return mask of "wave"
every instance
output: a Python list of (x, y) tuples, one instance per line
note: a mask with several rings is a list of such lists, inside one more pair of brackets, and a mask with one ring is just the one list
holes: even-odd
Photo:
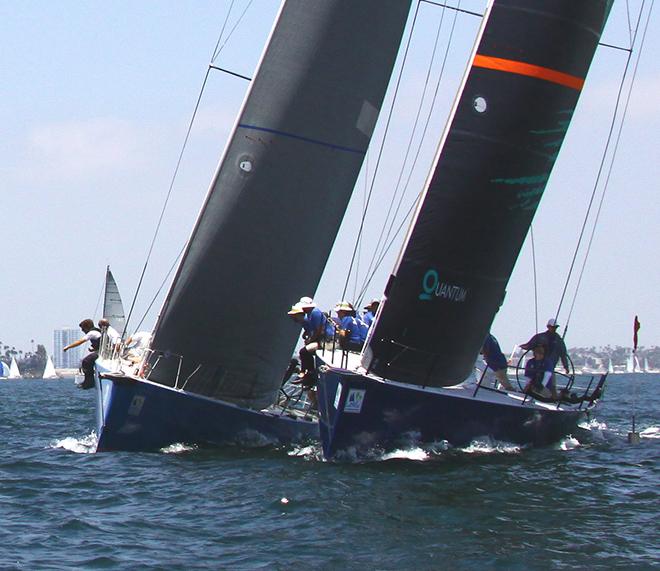
[(185, 453), (198, 450), (197, 446), (180, 443), (175, 443), (170, 445), (169, 445), (160, 449), (160, 452), (166, 454), (178, 454)]
[[(414, 443), (403, 445), (393, 450), (371, 449), (366, 450), (353, 447), (343, 450), (337, 454), (336, 460), (340, 462), (353, 463), (366, 463), (405, 460), (403, 461), (425, 462), (463, 455), (518, 454), (527, 447), (508, 442), (494, 440), (486, 437), (482, 437), (471, 442), (466, 446), (460, 447), (453, 447), (445, 440), (426, 444)], [(286, 452), (290, 456), (312, 461), (325, 461), (320, 444), (297, 446)]]
[(66, 437), (57, 441), (51, 445), (51, 448), (58, 449), (63, 449), (80, 454), (90, 454), (96, 452), (97, 444), (97, 436), (94, 430), (88, 435), (80, 438), (72, 437)]
[(556, 444), (556, 449), (560, 450), (565, 451), (573, 450), (580, 447), (581, 443), (576, 438), (572, 436), (564, 437), (560, 442)]

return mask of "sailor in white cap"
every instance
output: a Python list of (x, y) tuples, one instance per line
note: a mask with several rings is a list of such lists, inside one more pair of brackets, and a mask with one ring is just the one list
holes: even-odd
[(339, 343), (341, 348), (348, 351), (353, 351), (357, 352), (361, 351), (364, 341), (364, 332), (361, 328), (355, 316), (355, 309), (348, 301), (340, 301), (333, 310), (338, 314), (339, 322), (337, 326)]

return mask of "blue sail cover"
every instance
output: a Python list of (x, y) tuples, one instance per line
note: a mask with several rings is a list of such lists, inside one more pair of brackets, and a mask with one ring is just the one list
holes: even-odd
[(365, 156), (371, 135), (392, 71), (409, 12), (410, 0), (289, 0), (284, 3), (277, 22), (155, 328), (152, 349), (156, 350), (149, 378), (161, 384), (184, 386), (189, 391), (259, 409), (273, 403), (300, 331), (286, 315), (292, 303), (316, 290)]
[(363, 364), (376, 375), (423, 386), (449, 386), (466, 379), (505, 295), (505, 289), (563, 141), (612, 4), (604, 0), (495, 0), (488, 9), (474, 55), (438, 154), (434, 170), (396, 269), (388, 284), (385, 299), (363, 355)]

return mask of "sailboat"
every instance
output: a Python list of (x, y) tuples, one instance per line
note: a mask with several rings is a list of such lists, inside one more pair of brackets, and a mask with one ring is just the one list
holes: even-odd
[(626, 361), (626, 373), (639, 373), (643, 372), (640, 366), (639, 360), (635, 352), (633, 350), (629, 355)]
[(44, 371), (42, 375), (42, 379), (54, 379), (58, 378), (51, 356), (48, 356)]
[(9, 369), (8, 379), (17, 379), (21, 378), (21, 374), (16, 360), (13, 356), (11, 362)]
[(328, 359), (319, 358), (319, 408), (322, 445), (326, 458), (340, 458), (371, 450), (384, 450), (414, 443), (448, 442), (459, 447), (483, 436), (521, 444), (547, 444), (571, 433), (601, 393), (606, 374), (601, 376), (589, 394), (583, 392), (572, 402), (546, 402), (525, 394), (470, 385), (472, 366), (505, 295), (507, 284), (562, 143), (612, 3), (604, 0), (518, 2), (513, 0), (494, 0), (488, 4), (465, 77), (440, 143), (433, 168), (395, 268), (389, 280), (361, 355), (346, 354), (347, 365), (339, 368)]
[(8, 378), (10, 371), (9, 366), (5, 363), (0, 361), (0, 378)]
[(159, 448), (177, 442), (220, 445), (239, 442), (286, 443), (309, 438), (318, 439), (318, 422), (313, 413), (278, 403), (284, 370), (291, 359), (299, 332), (285, 313), (301, 296), (315, 291), (359, 173), (388, 84), (410, 9), (411, 1), (286, 0), (283, 4), (153, 332), (146, 359), (132, 368), (100, 359), (97, 363), (97, 418), (98, 450), (138, 450)]

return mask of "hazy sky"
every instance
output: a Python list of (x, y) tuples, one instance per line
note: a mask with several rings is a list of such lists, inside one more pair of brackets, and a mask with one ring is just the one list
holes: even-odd
[[(3, 259), (0, 281), (0, 341), (29, 351), (31, 338), (51, 350), (53, 328), (76, 325), (80, 319), (97, 315), (106, 264), (112, 267), (128, 312), (197, 97), (231, 1), (105, 0), (0, 0), (0, 121), (1, 238)], [(660, 33), (658, 10), (652, 16), (627, 118), (582, 286), (570, 322), (567, 345), (631, 345), (633, 315), (641, 317), (641, 345), (660, 345), (659, 265), (660, 217), (658, 151), (660, 147)], [(600, 47), (573, 122), (534, 225), (539, 291), (540, 326), (555, 313), (598, 169), (627, 53)], [(244, 80), (216, 72), (211, 75), (133, 317), (131, 329), (137, 326), (190, 232), (248, 84)], [(379, 207), (367, 217), (369, 232), (360, 256), (360, 272), (364, 273), (399, 174), (421, 94), (442, 9), (422, 5), (391, 127), (394, 142), (386, 144), (374, 187)], [(473, 16), (460, 16), (420, 157), (403, 203), (405, 209), (422, 186), (478, 25)], [(493, 329), (505, 348), (528, 339), (535, 330), (531, 248), (525, 245)], [(279, 4), (276, 0), (254, 0), (215, 63), (246, 75), (252, 75)], [(326, 308), (341, 297), (368, 179), (362, 176), (316, 297)], [(617, 1), (602, 41), (622, 46), (629, 45), (625, 2)], [(379, 296), (401, 241), (395, 243), (368, 290), (367, 297)], [(429, 77), (434, 90), (454, 13), (445, 12), (438, 55)], [(225, 37), (248, 2), (236, 0)], [(151, 328), (162, 299), (161, 294), (141, 328)], [(564, 325), (575, 289), (571, 287), (559, 317)], [(377, 147), (371, 147), (366, 170), (370, 177), (376, 164)], [(463, 0), (461, 6), (482, 12), (485, 2)], [(632, 19), (636, 17), (642, 0), (631, 0)], [(380, 118), (388, 112), (389, 97)], [(421, 115), (426, 117), (428, 98)]]

